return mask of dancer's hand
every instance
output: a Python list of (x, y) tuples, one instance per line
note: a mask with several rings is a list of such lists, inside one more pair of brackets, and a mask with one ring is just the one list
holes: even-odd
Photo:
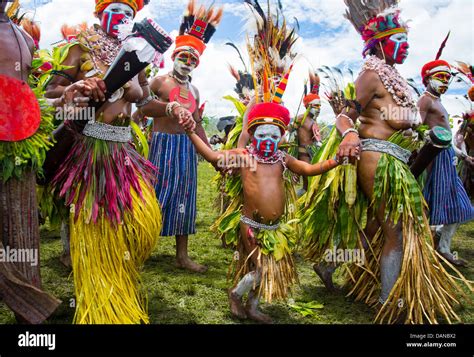
[(98, 78), (89, 78), (83, 81), (88, 87), (90, 92), (89, 97), (95, 101), (98, 102), (102, 102), (106, 100), (105, 92), (107, 91), (106, 86), (103, 80)]
[(349, 162), (353, 164), (360, 159), (360, 148), (361, 144), (359, 136), (355, 133), (348, 133), (341, 143), (339, 147), (338, 152), (336, 156), (338, 162), (342, 164), (347, 164), (349, 160)]
[(188, 110), (182, 107), (176, 107), (173, 111), (173, 115), (178, 121), (178, 122), (183, 128), (186, 132), (194, 132), (194, 131), (196, 127), (196, 122), (195, 122), (191, 112)]
[(61, 96), (59, 105), (62, 106), (64, 105), (80, 107), (87, 107), (90, 99), (89, 97), (91, 94), (92, 88), (87, 84), (83, 81), (78, 81), (65, 88), (62, 96)]

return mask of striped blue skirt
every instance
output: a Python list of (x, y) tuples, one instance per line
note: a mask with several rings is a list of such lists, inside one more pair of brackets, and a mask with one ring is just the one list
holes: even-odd
[(186, 235), (195, 233), (196, 209), (197, 173), (197, 154), (194, 146), (186, 134), (169, 134), (154, 132), (152, 138), (149, 159), (158, 169), (157, 181), (155, 185), (155, 191), (162, 208), (163, 220), (162, 236)]
[(430, 225), (443, 225), (466, 222), (474, 218), (474, 208), (471, 204), (470, 200), (457, 173), (455, 163), (455, 153), (453, 149), (449, 148), (441, 152), (436, 158), (433, 163), (431, 171), (428, 176), (423, 192), (425, 198), (428, 204), (430, 212)]

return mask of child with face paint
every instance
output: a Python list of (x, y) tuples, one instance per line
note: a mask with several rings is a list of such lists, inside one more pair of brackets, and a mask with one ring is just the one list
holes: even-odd
[[(466, 266), (466, 262), (451, 253), (451, 243), (454, 235), (460, 224), (474, 219), (474, 208), (471, 204), (470, 200), (456, 169), (456, 150), (451, 146), (438, 154), (427, 171), (427, 180), (424, 187), (423, 193), (429, 207), (430, 226), (443, 226), (436, 231), (437, 249), (440, 254), (451, 263), (457, 266)], [(421, 74), (426, 90), (420, 98), (418, 104), (423, 123), (431, 128), (439, 126), (451, 131), (449, 115), (441, 100), (441, 96), (446, 93), (453, 76), (451, 72), (451, 67), (448, 62), (439, 59), (443, 48), (449, 36), (449, 34), (437, 55), (437, 59), (424, 65)]]
[[(312, 165), (294, 158), (279, 150), (279, 145), (290, 121), (289, 110), (277, 103), (258, 103), (248, 113), (248, 129), (251, 136), (251, 145), (246, 148), (227, 151), (214, 151), (193, 132), (187, 133), (199, 153), (208, 161), (224, 169), (231, 167), (240, 173), (243, 187), (241, 212), (230, 212), (240, 216), (240, 226), (233, 227), (237, 236), (239, 236), (237, 265), (234, 280), (235, 285), (229, 292), (230, 309), (233, 315), (241, 319), (248, 318), (264, 323), (271, 323), (271, 318), (258, 310), (259, 299), (263, 297), (268, 303), (275, 299), (285, 299), (291, 286), (297, 279), (292, 253), (295, 244), (296, 234), (293, 229), (292, 222), (287, 222), (288, 213), (295, 209), (287, 204), (292, 201), (285, 189), (284, 172), (288, 170), (299, 175), (310, 176), (319, 175), (332, 169), (339, 164), (333, 159)], [(244, 308), (242, 297), (248, 293), (247, 303)]]

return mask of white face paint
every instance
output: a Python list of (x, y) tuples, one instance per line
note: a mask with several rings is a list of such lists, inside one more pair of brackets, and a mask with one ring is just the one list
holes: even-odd
[(265, 124), (256, 128), (254, 135), (254, 145), (256, 149), (260, 152), (262, 156), (268, 157), (273, 155), (277, 151), (279, 142), (281, 141), (282, 135), (279, 127), (275, 125), (269, 124)]
[(260, 126), (256, 129), (254, 134), (255, 138), (259, 139), (260, 140), (271, 139), (280, 141), (281, 137), (281, 133), (280, 128), (275, 125), (269, 124), (265, 124)]
[(449, 88), (452, 78), (452, 74), (447, 72), (437, 72), (432, 75), (429, 79), (429, 83), (431, 87), (436, 93), (441, 94), (445, 94)]
[(198, 61), (194, 55), (187, 51), (182, 51), (177, 54), (174, 60), (174, 70), (179, 74), (184, 77), (189, 76), (193, 70), (197, 67)]
[(114, 13), (120, 13), (131, 19), (133, 19), (134, 15), (134, 11), (133, 10), (129, 5), (121, 3), (111, 3), (111, 4), (107, 6), (104, 10), (104, 12), (107, 11)]
[(443, 83), (440, 81), (436, 79), (431, 78), (430, 80), (429, 78), (429, 83), (431, 87), (435, 92), (439, 94), (445, 94), (448, 88), (445, 83)]
[(315, 117), (319, 116), (321, 109), (321, 103), (319, 99), (316, 99), (309, 103), (310, 109), (310, 111), (309, 112)]

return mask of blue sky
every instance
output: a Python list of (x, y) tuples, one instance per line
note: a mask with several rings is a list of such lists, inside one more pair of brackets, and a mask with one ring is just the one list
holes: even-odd
[[(350, 66), (356, 75), (359, 71), (362, 64), (361, 50), (362, 44), (360, 37), (343, 15), (345, 9), (344, 0), (282, 0), (284, 12), (288, 22), (293, 23), (293, 17), (298, 18), (300, 25), (300, 39), (294, 48), (301, 56), (296, 64), (284, 99), (291, 111), (295, 112), (298, 106), (304, 82), (310, 68), (316, 68), (323, 65), (334, 66)], [(456, 60), (474, 63), (474, 38), (471, 30), (474, 26), (474, 0), (401, 0), (402, 18), (411, 20), (409, 34), (410, 54), (405, 64), (398, 67), (403, 76), (420, 80), (420, 70), (424, 63), (433, 59), (441, 42), (450, 29), (452, 34), (442, 57), (452, 63)], [(233, 94), (234, 81), (228, 70), (228, 63), (241, 68), (236, 52), (224, 43), (230, 40), (235, 42), (241, 49), (245, 58), (245, 20), (250, 13), (241, 0), (217, 0), (215, 4), (224, 4), (225, 8), (223, 20), (202, 58), (201, 64), (194, 73), (194, 82), (199, 89), (203, 99), (208, 101), (207, 110), (209, 115), (228, 116), (233, 110), (232, 105), (222, 99), (223, 95)], [(42, 47), (48, 47), (52, 43), (61, 39), (59, 29), (62, 23), (75, 24), (86, 21), (91, 25), (95, 20), (92, 15), (95, 3), (93, 0), (50, 0), (45, 4), (40, 4), (41, 0), (36, 0), (35, 18), (42, 24)], [(140, 13), (138, 17), (151, 17), (174, 36), (188, 0), (151, 0), (151, 4)], [(469, 108), (470, 103), (455, 99), (466, 92), (466, 85), (453, 85), (443, 101), (452, 115), (460, 114)], [(323, 105), (322, 118), (327, 121), (333, 120), (333, 115), (328, 105)], [(25, 8), (34, 9), (35, 0), (21, 1)], [(170, 70), (171, 62), (168, 58), (164, 72)], [(197, 0), (207, 6), (212, 0)], [(261, 0), (262, 7), (267, 0)]]

